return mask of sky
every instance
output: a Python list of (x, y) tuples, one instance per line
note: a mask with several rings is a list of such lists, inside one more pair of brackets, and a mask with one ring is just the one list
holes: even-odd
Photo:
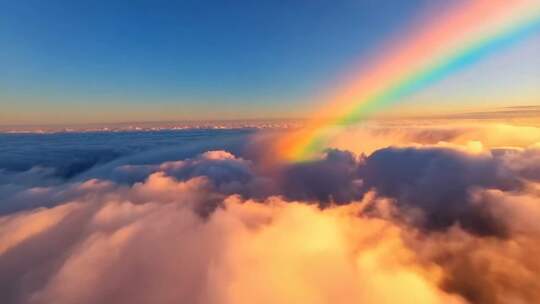
[[(437, 16), (450, 8), (447, 1), (324, 1), (123, 1), (94, 1), (90, 3), (63, 0), (43, 1), (3, 1), (0, 13), (0, 125), (32, 124), (57, 124), (217, 119), (302, 118), (309, 115), (310, 109), (327, 101), (319, 100), (349, 73), (367, 66), (375, 54), (390, 41), (405, 35), (410, 27), (426, 16)], [(506, 49), (409, 97), (384, 112), (392, 115), (474, 111), (520, 105), (540, 105), (540, 35), (534, 35)]]
[(349, 0), (155, 1), (0, 0), (0, 298), (2, 304), (139, 304), (154, 303), (243, 304), (307, 303), (314, 304), (482, 304), (537, 303), (540, 298), (540, 11), (540, 0)]

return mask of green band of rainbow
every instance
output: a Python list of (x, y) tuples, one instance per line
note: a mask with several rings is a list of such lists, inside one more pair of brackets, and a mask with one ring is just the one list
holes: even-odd
[(493, 54), (500, 52), (517, 43), (540, 32), (540, 10), (537, 11), (529, 16), (507, 26), (500, 30), (469, 43), (447, 54), (443, 57), (433, 60), (426, 66), (416, 70), (410, 71), (403, 77), (371, 95), (361, 100), (354, 101), (357, 105), (344, 115), (331, 120), (307, 133), (308, 139), (300, 141), (299, 146), (294, 148), (294, 154), (289, 156), (290, 160), (297, 161), (309, 160), (323, 150), (331, 137), (346, 127), (359, 122), (373, 114), (443, 79), (468, 67)]

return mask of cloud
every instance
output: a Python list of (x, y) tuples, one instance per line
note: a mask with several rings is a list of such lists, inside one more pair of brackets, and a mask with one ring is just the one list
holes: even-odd
[(381, 195), (395, 198), (398, 205), (403, 207), (404, 211), (421, 212), (415, 220), (421, 222), (424, 227), (428, 229), (446, 228), (456, 223), (467, 229), (482, 234), (503, 234), (502, 227), (484, 210), (484, 206), (471, 203), (470, 192), (477, 188), (492, 188), (504, 190), (519, 190), (521, 186), (521, 181), (497, 159), (490, 154), (472, 154), (448, 148), (385, 148), (375, 152), (365, 160), (365, 165), (360, 168), (360, 173), (365, 187), (369, 189), (373, 188)]
[(352, 153), (338, 150), (329, 150), (325, 155), (323, 159), (306, 163), (293, 164), (285, 167), (281, 173), (280, 178), (282, 194), (288, 198), (294, 200), (314, 201), (323, 205), (327, 205), (330, 203), (347, 203), (362, 197), (362, 193), (361, 189), (362, 183), (358, 175), (359, 160)]
[(540, 143), (540, 127), (528, 125), (517, 125), (500, 122), (492, 122), (474, 123), (469, 120), (459, 120), (443, 120), (407, 121), (368, 123), (362, 125), (350, 127), (333, 139), (329, 145), (335, 148), (351, 151), (357, 154), (370, 154), (382, 148), (391, 147), (432, 146), (436, 145), (443, 146), (462, 146), (466, 150), (471, 143), (479, 143), (486, 149), (513, 147), (528, 148)]
[(533, 303), (540, 297), (540, 285), (538, 281), (538, 274), (540, 270), (540, 264), (535, 256), (540, 253), (540, 248), (538, 240), (540, 236), (540, 226), (538, 222), (540, 215), (539, 194), (517, 193), (483, 189), (475, 191), (474, 196), (475, 202), (486, 204), (494, 215), (508, 227), (509, 231), (507, 238), (496, 238), (474, 237), (458, 228), (442, 233), (431, 234), (429, 239), (415, 245), (422, 249), (418, 253), (430, 261), (434, 261), (444, 269), (445, 277), (442, 285), (445, 290), (461, 294), (474, 303)]
[(522, 145), (490, 145), (496, 141), (470, 135), (483, 133), (476, 129), (458, 128), (444, 129), (414, 126), (410, 128), (361, 131), (389, 137), (402, 134), (397, 145), (374, 147), (370, 153), (360, 154), (345, 150), (330, 149), (318, 160), (296, 164), (282, 164), (269, 168), (257, 155), (257, 149), (239, 152), (245, 143), (223, 144), (227, 149), (212, 149), (222, 143), (201, 143), (188, 147), (157, 148), (122, 156), (94, 166), (72, 177), (58, 175), (55, 168), (41, 165), (18, 171), (4, 168), (0, 171), (0, 296), (4, 303), (217, 303), (397, 303), (531, 303), (540, 298), (538, 280), (540, 265), (535, 258), (540, 252), (540, 169), (537, 165), (540, 154), (533, 135)]
[(176, 160), (194, 156), (205, 151), (224, 149), (239, 153), (246, 142), (246, 138), (252, 133), (248, 130), (187, 130), (183, 131), (141, 132), (103, 132), (36, 134), (0, 134), (2, 145), (8, 148), (0, 150), (0, 170), (12, 172), (23, 172), (38, 167), (48, 170), (57, 178), (66, 180), (75, 179), (104, 178), (115, 168), (124, 164), (157, 164), (170, 160)]
[(534, 105), (523, 105), (521, 106), (510, 106), (498, 108), (488, 111), (467, 112), (450, 115), (445, 115), (445, 118), (450, 119), (485, 119), (489, 120), (498, 119), (522, 119), (530, 118), (537, 119), (540, 114), (540, 106)]
[(495, 150), (494, 152), (498, 157), (502, 159), (506, 166), (524, 179), (536, 181), (540, 181), (540, 147), (532, 147), (528, 149), (503, 149)]
[[(95, 197), (70, 202), (48, 209), (33, 210), (2, 217), (0, 222), (4, 229), (0, 233), (0, 282), (2, 297), (9, 303), (133, 303), (186, 301), (190, 303), (261, 303), (294, 302), (304, 299), (314, 303), (355, 303), (360, 300), (369, 303), (457, 303), (505, 303), (507, 299), (531, 300), (537, 295), (532, 285), (539, 266), (533, 258), (527, 259), (521, 256), (537, 249), (538, 225), (538, 197), (495, 190), (480, 190), (474, 194), (475, 200), (488, 203), (495, 214), (504, 214), (503, 219), (510, 224), (512, 238), (488, 238), (476, 236), (456, 226), (447, 231), (428, 232), (404, 225), (384, 209), (397, 209), (393, 201), (377, 197), (376, 193), (370, 193), (356, 203), (322, 209), (314, 205), (285, 201), (275, 196), (263, 201), (244, 200), (237, 196), (228, 196), (208, 217), (201, 217), (195, 210), (196, 202), (204, 202), (207, 185), (199, 177), (182, 182), (155, 172), (145, 182), (110, 193), (99, 192)], [(373, 216), (375, 207), (382, 216)], [(88, 183), (87, 188), (100, 187)]]
[[(442, 291), (433, 281), (437, 271), (415, 264), (414, 255), (401, 240), (399, 227), (383, 220), (357, 217), (358, 206), (352, 205), (321, 210), (314, 206), (285, 202), (275, 197), (263, 202), (243, 201), (236, 196), (227, 198), (221, 207), (204, 220), (185, 201), (137, 203), (115, 200), (105, 195), (91, 202), (72, 202), (59, 206), (7, 217), (9, 231), (2, 230), (0, 237), (5, 248), (0, 258), (0, 283), (3, 299), (9, 303), (145, 303), (149, 302), (230, 303), (270, 303), (308, 300), (312, 303), (355, 303), (359, 300), (368, 302), (393, 303), (398, 297), (402, 303), (463, 303), (459, 296)], [(152, 191), (193, 193), (194, 189), (182, 182), (158, 181), (152, 179), (131, 189), (129, 195), (142, 196), (140, 187)], [(415, 292), (402, 295), (388, 293), (388, 287)], [(30, 220), (39, 224), (31, 228), (23, 224)], [(14, 232), (17, 237), (3, 240)]]

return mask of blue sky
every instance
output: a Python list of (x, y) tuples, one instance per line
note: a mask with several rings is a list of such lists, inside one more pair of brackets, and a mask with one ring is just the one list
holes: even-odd
[[(445, 10), (444, 1), (306, 1), (39, 1), (4, 1), (0, 13), (0, 103), (0, 124), (99, 122), (146, 120), (254, 118), (302, 116), (319, 93), (333, 83), (353, 65), (359, 65), (390, 38), (399, 36), (402, 30), (427, 11)], [(512, 54), (485, 63), (475, 75), (448, 80), (453, 90), (446, 90), (447, 85), (442, 84), (418, 96), (418, 102), (436, 99), (451, 99), (452, 94), (462, 95), (488, 81), (501, 81), (513, 74), (521, 75), (521, 85), (533, 91), (539, 80), (540, 60), (533, 54), (540, 44), (540, 38), (515, 47)], [(502, 63), (509, 72), (502, 78), (490, 72)], [(523, 65), (525, 58), (533, 63)]]

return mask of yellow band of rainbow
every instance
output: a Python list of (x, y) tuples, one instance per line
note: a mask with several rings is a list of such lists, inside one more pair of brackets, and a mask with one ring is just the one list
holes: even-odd
[(421, 24), (420, 28), (414, 31), (399, 42), (393, 44), (373, 61), (370, 68), (361, 72), (349, 83), (338, 91), (328, 104), (313, 115), (313, 119), (302, 129), (288, 134), (277, 140), (274, 151), (279, 155), (280, 159), (294, 162), (310, 160), (322, 151), (331, 137), (345, 127), (358, 122), (412, 94), (427, 87), (448, 76), (472, 65), (489, 55), (502, 51), (508, 47), (528, 37), (540, 33), (540, 1), (536, 0), (513, 1), (509, 0), (478, 0), (469, 2)]

